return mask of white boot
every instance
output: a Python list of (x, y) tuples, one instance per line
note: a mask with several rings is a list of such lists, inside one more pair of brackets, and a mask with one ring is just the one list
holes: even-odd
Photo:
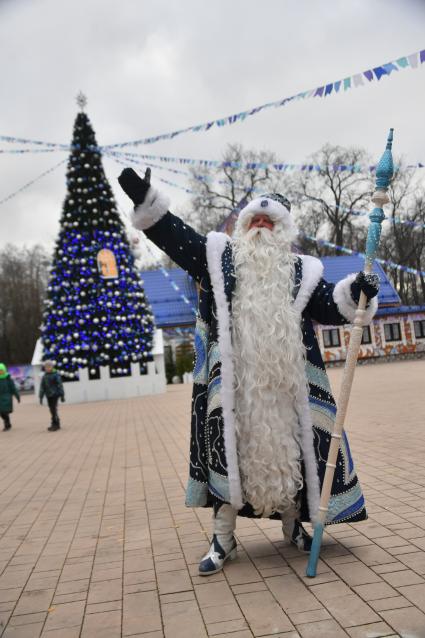
[(302, 552), (309, 553), (311, 549), (312, 539), (302, 525), (301, 522), (289, 515), (282, 515), (282, 526), (284, 537), (297, 547)]
[(226, 560), (236, 558), (237, 548), (236, 541), (233, 534), (236, 526), (236, 520), (237, 512), (230, 504), (222, 504), (217, 513), (213, 513), (213, 539), (208, 553), (202, 559), (199, 565), (199, 575), (205, 576), (216, 573), (222, 569)]

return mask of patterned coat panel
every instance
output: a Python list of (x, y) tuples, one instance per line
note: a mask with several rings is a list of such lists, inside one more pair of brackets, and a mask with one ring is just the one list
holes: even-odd
[[(146, 231), (147, 236), (199, 283), (199, 303), (195, 334), (195, 358), (193, 394), (191, 408), (191, 432), (189, 477), (186, 495), (186, 504), (191, 507), (210, 506), (218, 501), (230, 502), (225, 445), (223, 413), (221, 399), (221, 370), (222, 364), (219, 343), (217, 309), (206, 258), (206, 238), (196, 232), (174, 215), (167, 213), (160, 221)], [(333, 298), (334, 285), (320, 279), (312, 292), (301, 317), (304, 344), (306, 349), (306, 374), (309, 385), (309, 403), (312, 417), (314, 437), (314, 447), (320, 484), (323, 480), (336, 410), (336, 406), (320, 352), (312, 321), (318, 321), (323, 324), (340, 325), (346, 324), (347, 320), (340, 312)], [(337, 461), (328, 518), (328, 523), (363, 520), (366, 516), (363, 496), (355, 471), (347, 438), (344, 433)], [(230, 241), (226, 246), (221, 257), (221, 267), (224, 283), (224, 288), (230, 315), (232, 298), (235, 284)], [(300, 519), (309, 520), (306, 481), (299, 497)], [(297, 295), (304, 276), (302, 260), (298, 258), (295, 271), (294, 299)], [(251, 506), (247, 503), (238, 514), (246, 516), (254, 516)]]

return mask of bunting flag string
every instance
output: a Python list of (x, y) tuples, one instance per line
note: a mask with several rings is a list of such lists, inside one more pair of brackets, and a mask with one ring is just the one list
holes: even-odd
[[(270, 108), (276, 108), (284, 106), (295, 100), (307, 99), (317, 97), (323, 98), (333, 94), (346, 91), (369, 83), (378, 81), (385, 76), (389, 76), (394, 72), (398, 72), (408, 68), (416, 69), (425, 62), (425, 49), (400, 57), (394, 60), (341, 79), (307, 90), (298, 93), (294, 95), (253, 107), (248, 110), (170, 132), (135, 140), (103, 146), (101, 150), (121, 148), (155, 143), (161, 140), (171, 139), (189, 132), (206, 132), (215, 126), (221, 127), (243, 121), (248, 118)], [(46, 146), (69, 150), (70, 145), (0, 135), (0, 141)]]
[(10, 155), (13, 154), (48, 153), (56, 152), (59, 150), (61, 151), (66, 149), (47, 148), (43, 149), (0, 149), (0, 154), (6, 154)]
[[(333, 243), (326, 240), (319, 239), (309, 235), (301, 231), (298, 231), (298, 235), (306, 239), (319, 245), (331, 248), (343, 253), (364, 258), (367, 256), (364, 253), (356, 251), (350, 249)], [(376, 258), (377, 262), (392, 269), (394, 269), (412, 274), (416, 276), (425, 277), (425, 271), (423, 271), (395, 263), (390, 260), (387, 260)]]
[[(375, 172), (376, 165), (365, 166), (358, 164), (340, 164), (324, 165), (308, 163), (272, 162), (255, 161), (251, 162), (244, 162), (188, 158), (136, 153), (134, 152), (113, 151), (107, 146), (92, 146), (87, 151), (114, 154), (129, 158), (133, 157), (148, 160), (155, 160), (165, 163), (176, 163), (185, 165), (220, 168), (263, 169), (273, 170), (279, 172), (318, 172), (327, 170), (358, 173)], [(72, 150), (72, 146), (29, 140), (7, 136), (0, 136), (0, 140), (3, 139), (7, 141), (32, 144), (44, 144), (50, 147), (41, 149), (36, 148), (20, 149), (0, 149), (0, 154), (15, 154), (46, 153)], [(405, 169), (415, 169), (425, 168), (425, 164), (421, 162), (406, 165)]]
[(204, 159), (198, 159), (175, 157), (152, 155), (126, 152), (112, 151), (106, 151), (112, 153), (129, 158), (133, 157), (148, 160), (156, 160), (165, 163), (176, 163), (184, 165), (205, 167), (222, 168), (241, 168), (249, 170), (257, 169), (270, 170), (274, 170), (280, 172), (301, 171), (305, 172), (320, 171), (329, 168), (336, 171), (368, 172), (376, 170), (374, 165), (365, 167), (360, 165), (345, 165), (341, 164), (337, 165), (327, 166), (311, 164), (301, 164), (281, 162), (263, 162), (259, 161), (247, 162), (228, 161)]
[(249, 117), (257, 114), (267, 109), (285, 106), (293, 101), (317, 97), (323, 98), (333, 94), (346, 91), (380, 79), (385, 76), (389, 76), (394, 72), (398, 72), (408, 68), (415, 69), (425, 62), (425, 48), (412, 54), (403, 56), (397, 59), (366, 70), (340, 80), (334, 81), (315, 88), (298, 93), (292, 96), (283, 98), (254, 107), (248, 110), (170, 132), (127, 142), (114, 144), (102, 147), (110, 149), (121, 148), (128, 146), (134, 146), (152, 144), (162, 140), (171, 139), (189, 132), (195, 133), (209, 131), (213, 126), (221, 127), (243, 121)]
[(35, 145), (39, 145), (66, 150), (68, 150), (71, 148), (69, 144), (64, 144), (47, 142), (38, 140), (35, 140), (4, 135), (0, 135), (0, 141), (11, 143), (30, 144)]
[[(343, 164), (323, 165), (307, 163), (263, 162), (243, 162), (186, 158), (144, 154), (115, 151), (108, 151), (108, 153), (129, 158), (134, 157), (147, 160), (156, 160), (165, 163), (176, 163), (185, 165), (196, 166), (220, 168), (224, 168), (263, 169), (267, 169), (282, 172), (303, 172), (324, 171), (328, 169), (339, 172), (349, 171), (354, 173), (371, 172), (375, 171), (376, 165), (363, 166), (356, 164), (352, 165), (348, 164)], [(415, 164), (410, 164), (405, 167), (407, 169), (415, 169), (424, 168), (425, 164), (418, 162)]]
[(6, 197), (0, 200), (0, 205), (5, 203), (26, 189), (30, 186), (37, 182), (45, 176), (51, 173), (56, 170), (56, 169), (67, 161), (67, 159), (64, 159), (49, 169), (45, 171), (32, 180), (28, 182), (18, 189)]
[[(188, 177), (192, 177), (200, 181), (209, 182), (214, 181), (214, 177), (188, 173), (189, 172), (165, 167), (149, 162), (144, 162), (133, 157), (127, 158), (127, 162), (121, 161), (116, 157), (116, 153), (106, 153), (121, 164), (125, 165), (129, 162), (139, 165), (154, 167), (160, 170), (165, 170)], [(425, 228), (425, 224), (421, 222), (416, 222), (412, 220), (404, 219), (399, 216), (392, 218), (387, 218), (387, 220), (397, 224), (407, 225), (412, 227)], [(369, 215), (369, 211), (353, 210), (337, 204), (331, 204), (339, 209), (352, 215), (361, 217)], [(245, 186), (236, 183), (235, 186), (247, 194), (254, 192), (263, 193), (265, 189), (253, 187), (247, 188)], [(177, 188), (183, 189), (189, 194), (194, 194), (193, 190), (184, 188), (180, 185), (161, 178), (157, 177), (162, 182)], [(301, 193), (293, 193), (300, 196), (306, 201), (316, 201), (311, 198)], [(229, 183), (224, 180), (217, 180), (218, 183), (226, 185)]]
[[(177, 188), (191, 195), (195, 194), (194, 191), (183, 186), (160, 177), (156, 176), (156, 178), (159, 181), (175, 188)], [(128, 161), (124, 162), (113, 155), (105, 152), (105, 157), (108, 157), (121, 165), (128, 166)], [(138, 164), (142, 164), (142, 162), (132, 162)]]

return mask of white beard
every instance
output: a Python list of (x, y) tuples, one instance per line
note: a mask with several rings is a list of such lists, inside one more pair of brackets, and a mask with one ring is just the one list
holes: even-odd
[(236, 284), (232, 307), (233, 322), (232, 327), (235, 379), (235, 421), (239, 462), (244, 500), (251, 504), (256, 514), (268, 517), (274, 512), (294, 514), (296, 497), (303, 484), (300, 462), (300, 433), (295, 404), (300, 385), (305, 384), (304, 350), (299, 316), (293, 307), (294, 265), (295, 256), (291, 252), (291, 234), (282, 229), (277, 221), (272, 232), (266, 229), (253, 229), (247, 232), (241, 230), (235, 237), (234, 245)]

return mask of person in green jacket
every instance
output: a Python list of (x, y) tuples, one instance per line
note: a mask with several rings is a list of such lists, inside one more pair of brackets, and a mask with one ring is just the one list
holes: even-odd
[(61, 378), (58, 372), (54, 371), (54, 363), (51, 361), (44, 361), (44, 367), (45, 373), (41, 381), (39, 393), (40, 404), (42, 404), (44, 396), (46, 396), (51, 416), (51, 424), (47, 431), (56, 431), (60, 429), (60, 421), (57, 407), (59, 399), (63, 402), (65, 401), (64, 391)]
[(10, 376), (5, 365), (0, 362), (0, 415), (4, 423), (3, 431), (7, 431), (11, 429), (10, 415), (13, 411), (13, 397), (14, 395), (19, 403), (20, 401), (20, 396), (14, 382)]

